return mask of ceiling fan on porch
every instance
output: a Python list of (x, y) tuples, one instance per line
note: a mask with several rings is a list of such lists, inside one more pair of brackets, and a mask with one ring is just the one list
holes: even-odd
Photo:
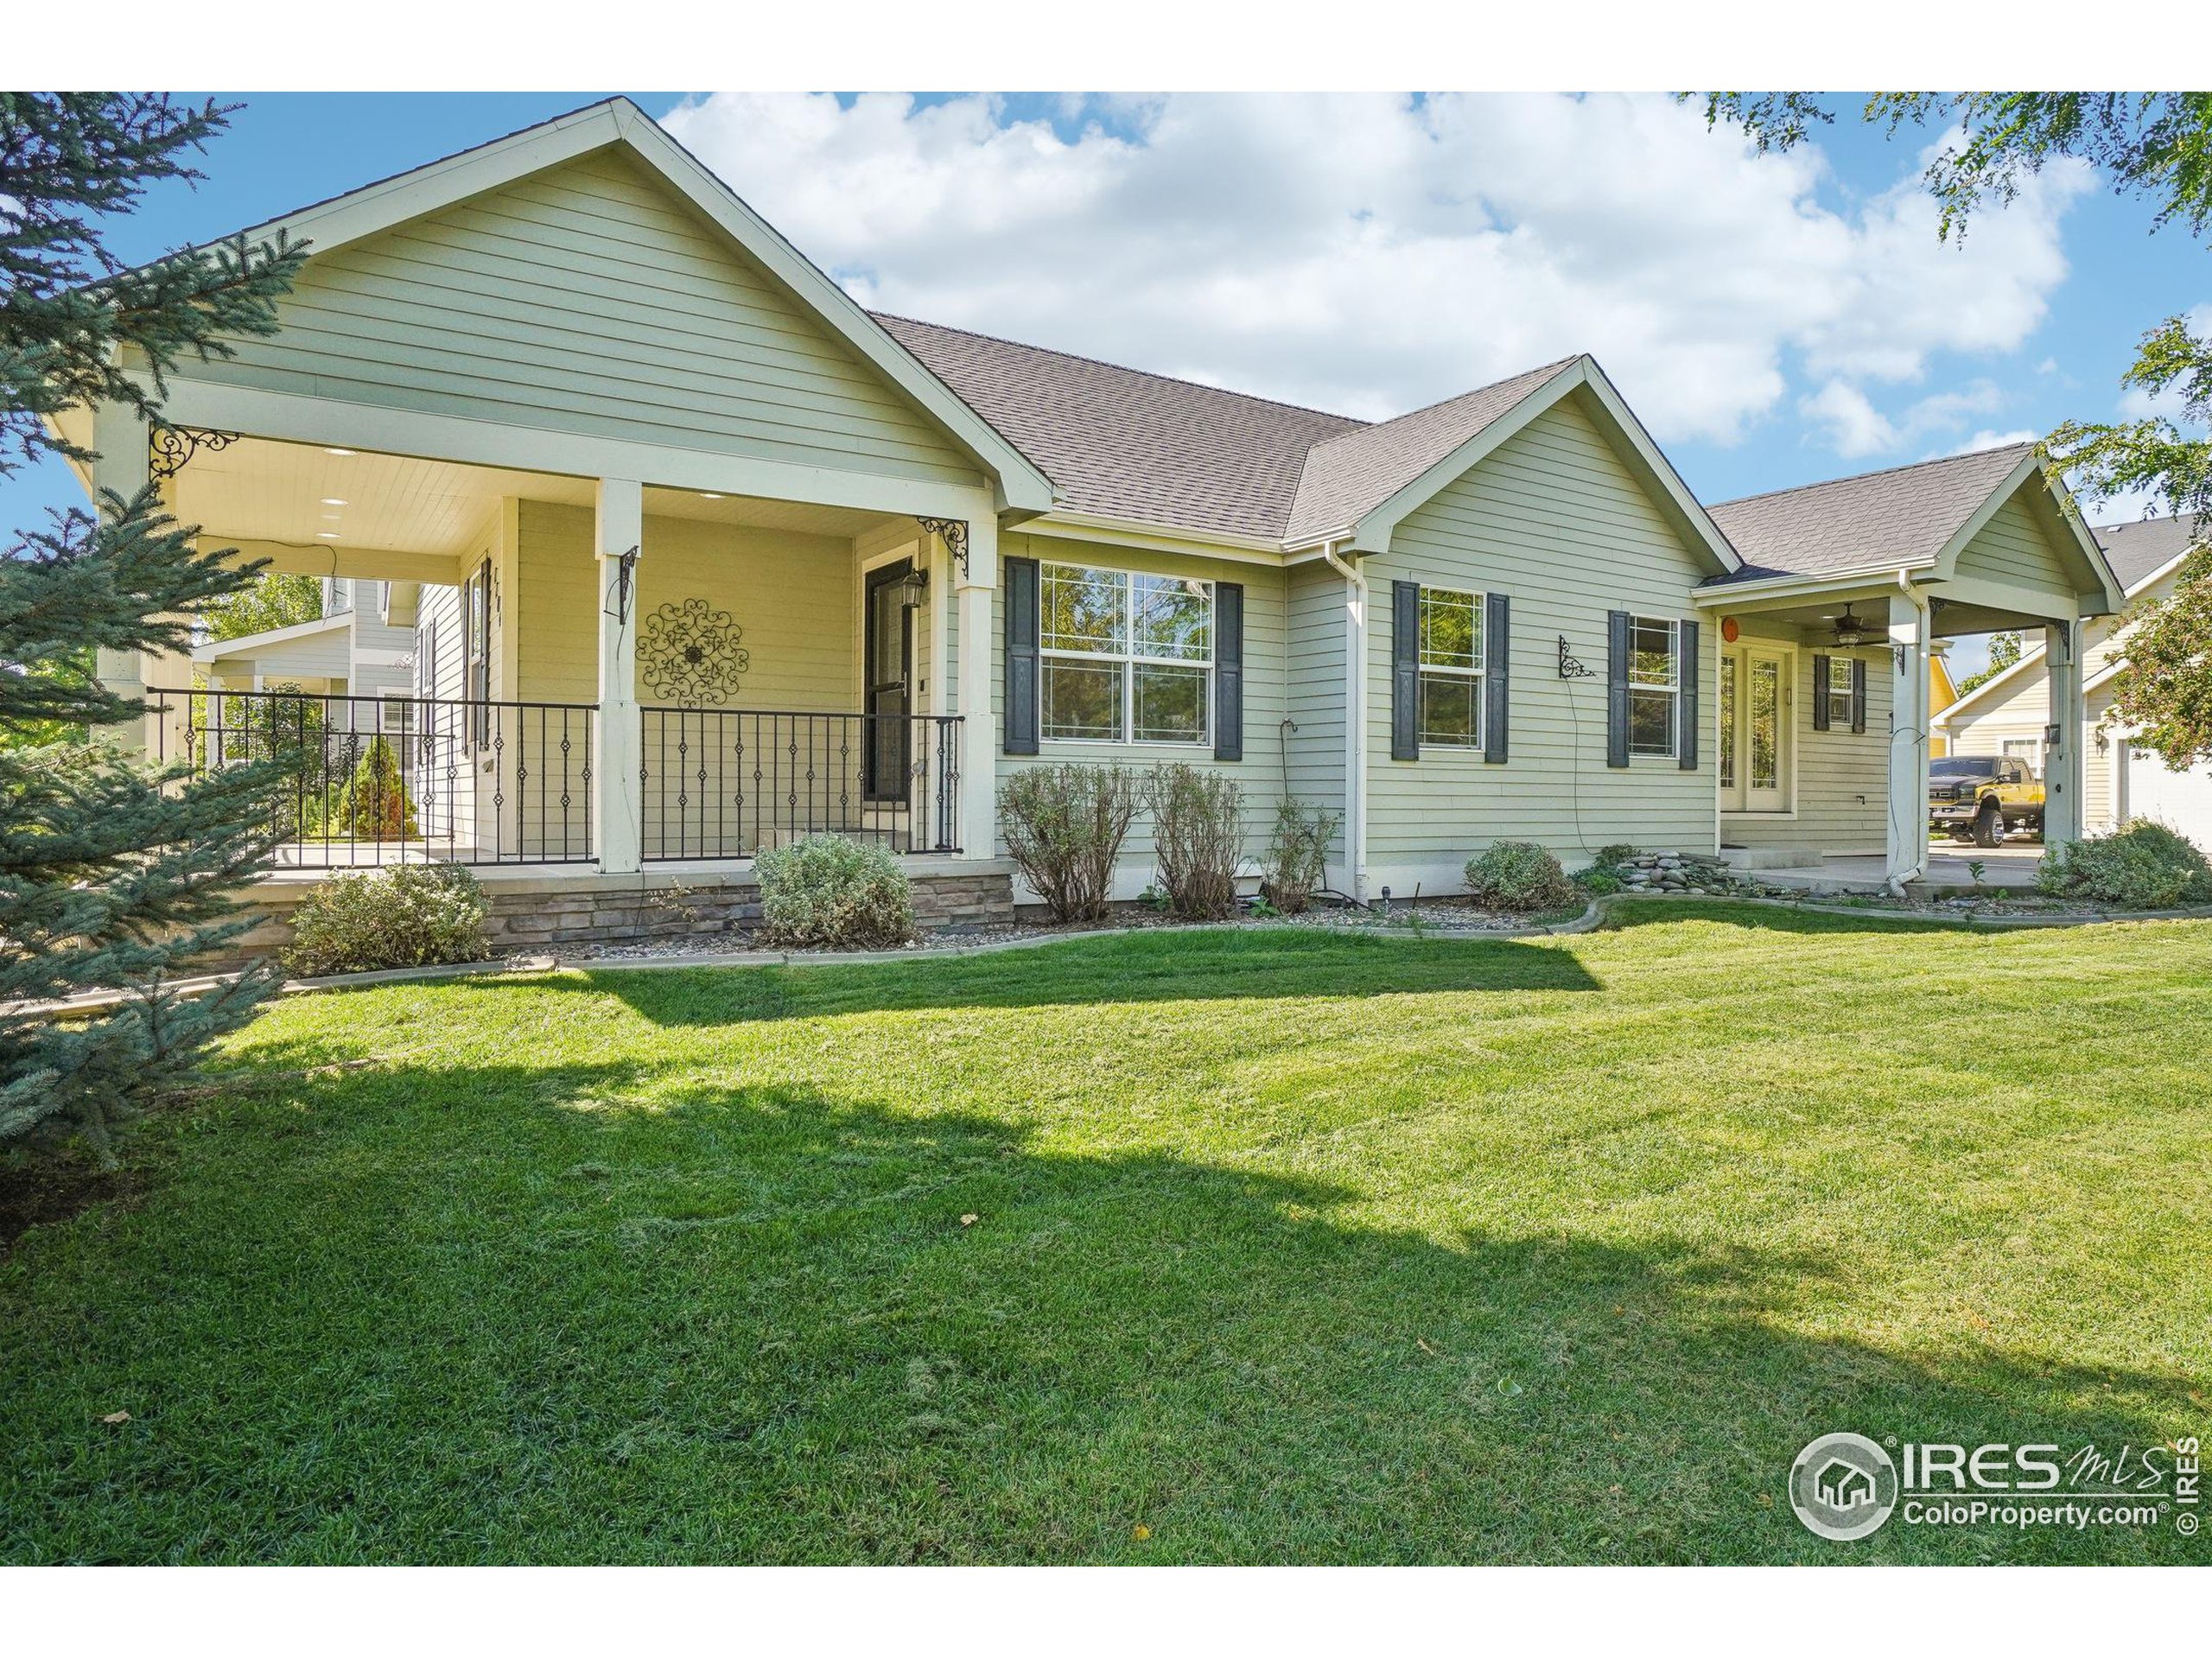
[(1853, 607), (1848, 603), (1845, 613), (1834, 619), (1834, 642), (1839, 648), (1859, 647), (1867, 642), (1870, 633), (1867, 625), (1856, 618)]

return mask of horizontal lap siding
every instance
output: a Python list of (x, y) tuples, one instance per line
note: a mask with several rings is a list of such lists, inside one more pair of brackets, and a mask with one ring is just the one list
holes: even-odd
[(2002, 506), (1961, 552), (1957, 568), (1961, 575), (1980, 575), (2013, 585), (2048, 588), (2070, 598), (2075, 583), (2020, 495), (2017, 493)]
[[(1286, 717), (1286, 657), (1288, 615), (1287, 573), (1279, 567), (1177, 556), (1050, 537), (1003, 537), (1002, 556), (1244, 584), (1244, 760), (1217, 762), (1208, 745), (1108, 744), (1044, 741), (1036, 757), (999, 755), (995, 765), (1000, 782), (1026, 768), (1065, 762), (1122, 765), (1142, 774), (1158, 764), (1181, 761), (1234, 778), (1243, 792), (1249, 871), (1256, 869), (1274, 818), (1282, 787), (1281, 721)], [(1141, 810), (1124, 845), (1116, 896), (1132, 898), (1148, 883), (1154, 866), (1149, 821)], [(991, 715), (995, 732), (1003, 731), (1004, 586), (994, 594)], [(1003, 853), (1002, 833), (994, 850)]]
[(1890, 661), (1885, 652), (1835, 651), (1821, 645), (1818, 654), (1866, 662), (1866, 731), (1855, 734), (1846, 725), (1822, 731), (1813, 729), (1813, 644), (1799, 643), (1792, 670), (1789, 713), (1795, 771), (1795, 814), (1727, 813), (1722, 819), (1722, 841), (1729, 846), (1796, 848), (1811, 855), (1883, 850), (1887, 845), (1888, 761), (1893, 698)]
[[(1499, 839), (1535, 840), (1573, 862), (1610, 842), (1711, 852), (1715, 840), (1714, 629), (1702, 630), (1700, 766), (1685, 772), (1671, 760), (1637, 760), (1626, 770), (1605, 766), (1607, 612), (1613, 610), (1694, 620), (1689, 595), (1707, 569), (1663, 518), (1589, 417), (1570, 402), (1544, 414), (1400, 524), (1389, 552), (1365, 562), (1371, 595), (1368, 662), (1369, 883), (1459, 887), (1461, 868), (1471, 855)], [(1418, 761), (1390, 760), (1390, 582), (1395, 578), (1508, 594), (1511, 604), (1510, 760), (1486, 764), (1478, 752), (1425, 747)], [(1563, 682), (1556, 671), (1560, 635), (1593, 677)]]
[(1349, 890), (1343, 867), (1345, 783), (1344, 658), (1348, 624), (1345, 580), (1325, 563), (1315, 562), (1296, 566), (1287, 573), (1287, 712), (1296, 726), (1288, 742), (1288, 791), (1307, 808), (1318, 808), (1336, 816), (1338, 826), (1331, 842), (1329, 861), (1332, 885)]
[(293, 295), (280, 305), (283, 332), (270, 340), (241, 341), (236, 359), (196, 370), (208, 378), (416, 410), (912, 478), (972, 482), (976, 470), (904, 397), (732, 244), (626, 160), (603, 152), (421, 219), (361, 243), (313, 257)]

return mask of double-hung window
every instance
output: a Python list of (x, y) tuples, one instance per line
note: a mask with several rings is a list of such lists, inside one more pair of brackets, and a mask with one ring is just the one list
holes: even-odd
[(1853, 658), (1837, 656), (1827, 658), (1827, 683), (1815, 690), (1825, 701), (1826, 725), (1829, 729), (1850, 729), (1854, 724), (1853, 677)]
[(1680, 627), (1675, 620), (1633, 616), (1630, 620), (1630, 645), (1629, 671), (1629, 749), (1632, 755), (1676, 756), (1679, 744), (1681, 683)]
[(490, 562), (486, 559), (466, 584), (463, 593), (465, 695), (470, 702), (469, 737), (474, 747), (482, 747), (489, 741), (490, 634), (492, 614), (492, 576)]
[(1481, 684), (1484, 663), (1484, 594), (1421, 587), (1419, 596), (1420, 742), (1423, 745), (1478, 748), (1483, 744)]
[(1211, 582), (1047, 562), (1040, 568), (1040, 731), (1044, 739), (1197, 745), (1208, 741), (1212, 665), (1212, 589)]

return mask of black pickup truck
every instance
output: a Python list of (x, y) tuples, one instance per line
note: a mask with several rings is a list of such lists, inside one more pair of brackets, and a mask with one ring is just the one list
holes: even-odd
[(1930, 830), (1983, 847), (1997, 847), (2009, 831), (2025, 828), (2041, 833), (2044, 822), (2045, 788), (2021, 759), (2001, 756), (1947, 756), (1930, 762), (1928, 809)]

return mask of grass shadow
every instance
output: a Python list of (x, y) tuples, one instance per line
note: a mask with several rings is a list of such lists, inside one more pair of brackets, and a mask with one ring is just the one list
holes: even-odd
[(1512, 939), (1375, 938), (1286, 929), (1259, 931), (1081, 938), (1033, 950), (896, 963), (632, 971), (598, 968), (560, 982), (575, 989), (613, 995), (654, 1022), (670, 1026), (717, 1026), (754, 1020), (929, 1008), (1012, 1008), (1253, 998), (1356, 997), (1453, 991), (1586, 992), (1602, 988), (1588, 968), (1569, 950)]

